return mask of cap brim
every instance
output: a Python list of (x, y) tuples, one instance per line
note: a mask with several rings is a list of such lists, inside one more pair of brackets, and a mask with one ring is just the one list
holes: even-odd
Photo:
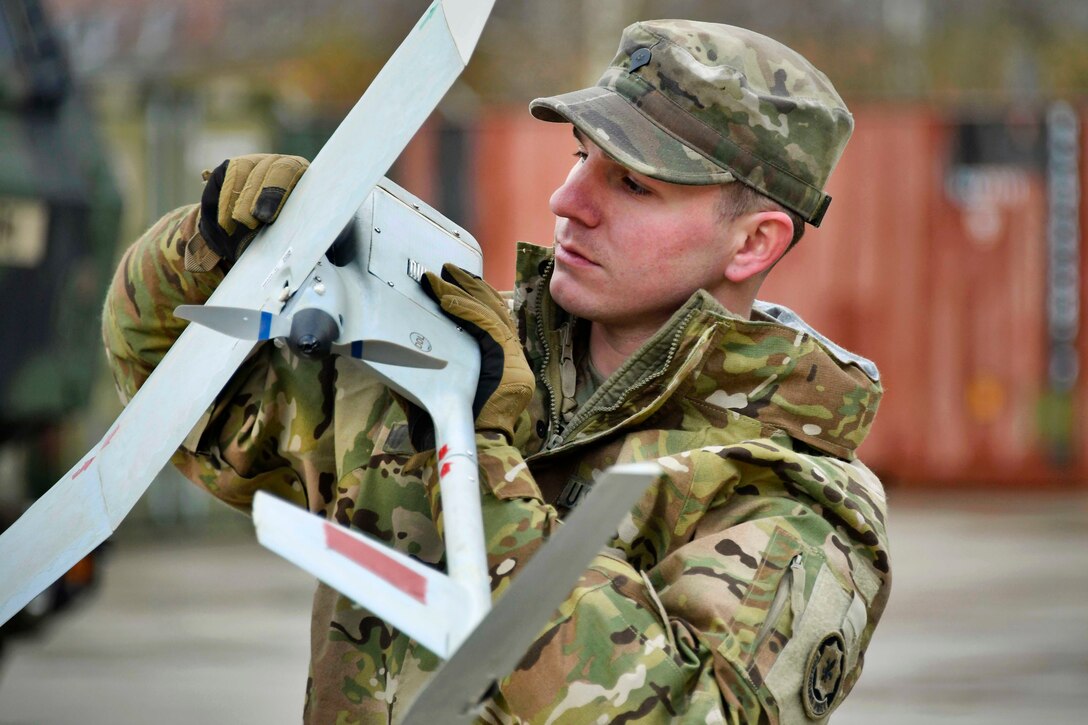
[(664, 131), (622, 96), (610, 89), (602, 87), (593, 87), (555, 96), (535, 99), (530, 104), (530, 111), (534, 117), (547, 122), (570, 122), (611, 157), (625, 167), (651, 178), (678, 184), (703, 185), (727, 183), (736, 180), (732, 173)]

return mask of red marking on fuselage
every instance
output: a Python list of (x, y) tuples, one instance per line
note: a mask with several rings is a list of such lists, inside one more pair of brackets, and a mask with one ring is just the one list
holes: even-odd
[(113, 439), (119, 430), (119, 425), (110, 432), (108, 436), (103, 442), (101, 448), (107, 447)]
[(95, 459), (96, 457), (92, 456), (86, 460), (81, 467), (72, 474), (71, 479), (75, 479), (89, 468)]
[(441, 449), (439, 450), (438, 455), (438, 459), (441, 460), (447, 455), (448, 451), (448, 445), (443, 445)]
[(339, 553), (421, 603), (426, 604), (427, 580), (422, 576), (378, 550), (367, 546), (332, 525), (325, 523), (326, 544), (329, 549)]
[(451, 469), (451, 464), (448, 462), (441, 467), (440, 474), (441, 477), (445, 477), (449, 473)]

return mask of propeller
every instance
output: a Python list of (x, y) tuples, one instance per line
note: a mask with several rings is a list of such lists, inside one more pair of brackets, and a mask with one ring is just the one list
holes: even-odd
[(414, 348), (379, 339), (360, 339), (341, 344), (334, 343), (340, 334), (340, 325), (327, 311), (318, 308), (305, 307), (284, 315), (275, 314), (267, 311), (241, 308), (200, 305), (181, 305), (173, 311), (176, 317), (190, 321), (234, 338), (254, 341), (285, 340), (297, 354), (309, 358), (320, 358), (332, 353), (370, 362), (424, 369), (443, 369), (448, 364), (445, 360), (426, 354)]

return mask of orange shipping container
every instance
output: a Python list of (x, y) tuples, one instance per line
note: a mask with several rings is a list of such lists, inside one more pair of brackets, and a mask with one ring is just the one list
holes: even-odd
[(836, 200), (826, 224), (784, 261), (762, 293), (800, 310), (812, 323), (843, 344), (876, 360), (883, 373), (886, 395), (872, 436), (862, 451), (866, 461), (887, 477), (919, 483), (1008, 483), (1053, 481), (1068, 474), (1045, 466), (1037, 427), (1038, 409), (1045, 378), (1045, 192), (1039, 172), (995, 163), (965, 169), (961, 187), (955, 190), (949, 162), (955, 126), (925, 108), (866, 108), (857, 112), (857, 132), (833, 177), (830, 192)]

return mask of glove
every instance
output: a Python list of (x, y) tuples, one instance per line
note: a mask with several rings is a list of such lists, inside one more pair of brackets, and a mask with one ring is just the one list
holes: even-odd
[[(445, 264), (440, 276), (427, 271), (421, 281), (422, 290), (438, 303), (443, 312), (477, 340), (481, 353), (480, 376), (472, 407), (476, 430), (498, 432), (512, 443), (515, 423), (528, 405), (535, 389), (535, 379), (524, 356), (514, 323), (509, 314), (506, 303), (493, 288), (481, 279), (452, 264)], [(411, 438), (418, 451), (433, 447), (433, 424), (418, 407), (408, 403), (407, 410)]]
[(252, 154), (227, 160), (210, 172), (205, 172), (206, 185), (202, 194), (198, 228), (207, 246), (229, 267), (236, 262), (261, 226), (273, 222), (277, 217), (286, 199), (310, 163), (302, 157), (273, 154)]

